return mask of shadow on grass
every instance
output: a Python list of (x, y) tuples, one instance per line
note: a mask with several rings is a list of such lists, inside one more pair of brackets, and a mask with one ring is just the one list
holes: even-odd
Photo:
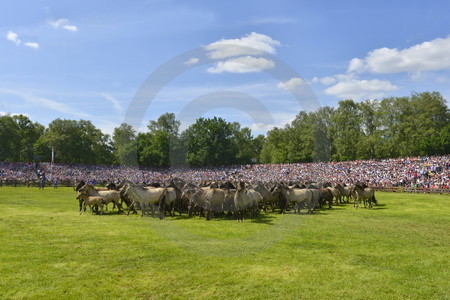
[[(257, 217), (252, 219), (246, 217), (244, 221), (257, 223), (261, 224), (274, 225), (274, 222), (276, 213), (259, 213)], [(168, 216), (166, 215), (165, 219), (176, 221), (191, 219), (202, 219), (206, 221), (205, 217), (203, 216), (201, 217), (197, 215), (190, 216), (183, 214), (181, 215), (175, 215), (174, 217)], [(216, 222), (219, 221), (237, 221), (237, 219), (235, 215), (226, 214), (222, 214), (220, 215), (214, 215), (211, 220)]]
[(251, 220), (252, 222), (262, 224), (270, 225), (274, 225), (274, 221), (275, 217), (271, 214), (265, 213), (262, 213), (258, 214), (257, 218)]

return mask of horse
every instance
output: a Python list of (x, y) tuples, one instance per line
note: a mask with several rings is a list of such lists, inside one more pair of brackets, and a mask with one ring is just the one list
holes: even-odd
[(360, 185), (355, 185), (353, 189), (354, 195), (355, 193), (354, 207), (357, 208), (359, 207), (359, 204), (362, 199), (363, 202), (365, 207), (368, 207), (370, 210), (373, 206), (373, 203), (377, 204), (375, 197), (375, 193), (374, 189), (368, 187), (364, 188)]
[[(170, 185), (166, 187), (165, 198), (165, 205), (169, 207), (169, 212), (172, 217), (174, 216), (175, 205), (178, 205), (177, 206), (181, 204), (181, 199), (182, 193), (180, 189), (174, 184), (173, 185), (172, 181)], [(178, 210), (181, 215), (181, 210), (179, 209)], [(178, 207), (176, 208), (181, 208), (182, 207)]]
[(183, 191), (181, 198), (183, 202), (187, 203), (187, 212), (189, 216), (193, 216), (192, 215), (194, 211), (198, 211), (200, 215), (200, 217), (203, 213), (203, 209), (205, 205), (206, 197), (205, 188), (195, 187), (185, 187), (184, 186)]
[(264, 212), (267, 212), (267, 208), (270, 204), (272, 208), (272, 212), (274, 212), (275, 208), (275, 203), (277, 199), (277, 197), (273, 195), (270, 191), (265, 185), (260, 182), (259, 182), (252, 188), (256, 191), (260, 193), (262, 197), (262, 201), (260, 203)]
[(143, 187), (139, 185), (135, 184), (131, 182), (127, 182), (122, 188), (124, 191), (124, 196), (130, 197), (133, 200), (132, 205), (135, 203), (138, 203), (142, 205), (142, 212), (141, 217), (144, 216), (145, 212), (144, 206), (149, 205), (153, 206), (158, 204), (159, 216), (160, 220), (164, 218), (165, 206), (165, 194), (168, 188), (157, 187), (159, 188), (147, 187)]
[(329, 187), (325, 187), (330, 190), (332, 194), (334, 199), (335, 199), (335, 203), (338, 205), (341, 201), (341, 196), (340, 192), (337, 188)]
[(234, 205), (236, 209), (236, 214), (238, 218), (238, 222), (244, 220), (245, 211), (249, 210), (251, 217), (257, 214), (258, 210), (258, 203), (262, 201), (262, 197), (261, 194), (253, 189), (247, 189), (244, 182), (239, 182), (234, 196)]
[(105, 202), (103, 198), (104, 197), (96, 196), (90, 196), (84, 193), (80, 193), (77, 199), (81, 201), (82, 202), (82, 206), (80, 209), (80, 216), (85, 210), (86, 206), (89, 205), (91, 213), (93, 214), (94, 212), (93, 206), (96, 207), (94, 206), (100, 207), (100, 213), (102, 216), (103, 212), (103, 206)]
[(74, 188), (74, 190), (78, 192), (80, 189), (81, 188), (86, 184), (85, 181), (81, 180)]
[(320, 189), (321, 198), (320, 203), (320, 207), (322, 207), (327, 201), (328, 203), (329, 208), (332, 208), (333, 196), (332, 192), (327, 188), (324, 188)]
[(342, 199), (346, 199), (347, 204), (348, 203), (351, 195), (351, 188), (350, 188), (346, 186), (342, 186), (341, 184), (338, 184), (334, 187), (337, 189), (338, 189), (342, 197)]
[(205, 199), (203, 208), (206, 216), (206, 220), (210, 220), (213, 212), (223, 212), (226, 208), (228, 212), (234, 208), (229, 205), (231, 200), (229, 199), (234, 195), (233, 190), (222, 189), (220, 188), (213, 188), (209, 187), (204, 189), (205, 193), (204, 195)]
[(279, 194), (284, 203), (281, 203), (281, 213), (283, 213), (289, 203), (294, 203), (294, 208), (296, 213), (300, 213), (301, 205), (305, 203), (308, 210), (308, 214), (312, 214), (314, 207), (313, 192), (309, 189), (299, 189), (295, 188), (293, 189), (288, 187), (284, 185), (278, 184), (274, 189), (272, 193), (275, 194)]
[(121, 197), (119, 191), (112, 190), (100, 191), (97, 189), (91, 184), (86, 184), (77, 191), (80, 193), (84, 193), (90, 196), (99, 196), (103, 198), (104, 200), (104, 204), (106, 205), (112, 202), (118, 207), (118, 213), (120, 213), (122, 209), (122, 206), (119, 201)]

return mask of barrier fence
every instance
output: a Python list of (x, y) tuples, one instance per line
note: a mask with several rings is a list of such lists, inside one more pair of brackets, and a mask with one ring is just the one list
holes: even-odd
[(419, 193), (438, 194), (450, 194), (450, 189), (446, 188), (433, 188), (413, 187), (373, 187), (375, 190), (380, 191), (389, 192), (410, 193)]
[[(412, 187), (371, 187), (378, 191), (388, 192), (409, 193), (417, 193), (440, 194), (450, 194), (450, 188), (434, 188)], [(0, 180), (0, 187), (4, 185), (5, 186), (11, 186), (18, 187), (22, 186), (33, 187), (38, 187), (40, 183), (36, 180), (29, 181), (9, 180)], [(76, 184), (76, 182), (71, 180), (61, 180), (58, 182), (58, 186), (69, 187), (74, 187)], [(53, 185), (52, 181), (47, 181), (46, 184), (47, 187), (52, 187)], [(106, 182), (99, 182), (96, 184), (102, 185), (106, 185)]]

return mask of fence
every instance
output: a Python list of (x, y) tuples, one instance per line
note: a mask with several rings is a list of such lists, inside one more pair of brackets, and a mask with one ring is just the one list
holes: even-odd
[(373, 187), (375, 190), (380, 191), (389, 192), (410, 193), (418, 193), (439, 194), (450, 194), (450, 189), (446, 188), (425, 188), (419, 187), (421, 188), (415, 187)]

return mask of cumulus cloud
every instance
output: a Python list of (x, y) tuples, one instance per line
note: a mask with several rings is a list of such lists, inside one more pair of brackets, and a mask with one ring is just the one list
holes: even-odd
[(63, 28), (70, 31), (78, 31), (78, 30), (77, 26), (73, 25), (64, 25)]
[(243, 73), (258, 72), (269, 69), (274, 68), (275, 64), (272, 60), (262, 57), (257, 57), (266, 54), (264, 53), (273, 54), (277, 53), (275, 47), (281, 45), (281, 43), (266, 35), (253, 32), (241, 38), (233, 39), (222, 39), (203, 47), (207, 52), (208, 57), (217, 61), (214, 66), (207, 69), (207, 72), (212, 73), (221, 73), (225, 72), (236, 73)]
[(31, 48), (37, 49), (41, 46), (37, 43), (35, 42), (28, 42), (24, 43), (24, 45)]
[(78, 30), (77, 26), (69, 24), (70, 22), (69, 20), (64, 18), (61, 18), (55, 21), (48, 21), (49, 24), (56, 29), (61, 28), (71, 31), (78, 31)]
[(287, 81), (278, 83), (277, 87), (281, 89), (285, 89), (290, 91), (293, 92), (301, 90), (308, 86), (307, 82), (303, 79), (302, 78), (294, 77)]
[(208, 68), (206, 72), (213, 73), (221, 73), (225, 72), (236, 73), (243, 73), (258, 72), (264, 70), (273, 68), (276, 64), (271, 60), (261, 57), (245, 56), (233, 58), (223, 61), (216, 63), (215, 66)]
[(313, 83), (320, 83), (324, 85), (331, 85), (341, 81), (348, 81), (354, 79), (355, 77), (353, 73), (349, 73), (351, 74), (337, 74), (329, 76), (321, 77), (314, 77), (312, 80)]
[(195, 64), (199, 62), (199, 59), (195, 57), (193, 57), (189, 59), (185, 62), (184, 63), (184, 64), (189, 65)]
[(253, 32), (243, 37), (236, 39), (222, 39), (218, 41), (212, 43), (204, 47), (208, 52), (208, 56), (212, 59), (218, 60), (227, 58), (231, 57), (249, 55), (260, 55), (266, 52), (274, 55), (276, 51), (275, 47), (282, 44), (278, 41), (273, 39), (269, 36)]
[(36, 49), (39, 48), (39, 44), (35, 42), (27, 42), (23, 43), (19, 38), (18, 34), (12, 31), (8, 31), (8, 32), (6, 36), (7, 40), (8, 40), (16, 44), (17, 45), (21, 45), (23, 44), (24, 46)]
[(325, 92), (327, 94), (336, 96), (340, 98), (349, 98), (357, 100), (361, 100), (371, 98), (380, 98), (385, 96), (385, 92), (391, 92), (399, 88), (388, 81), (375, 79), (371, 80), (360, 80), (352, 79), (354, 80), (342, 81), (326, 89)]
[(16, 33), (12, 31), (8, 31), (7, 36), (6, 34), (6, 38), (10, 41), (14, 42), (16, 45), (20, 45), (21, 44), (21, 40), (18, 38), (18, 34), (16, 34)]
[(348, 68), (348, 72), (355, 72), (360, 73), (364, 72), (379, 73), (417, 72), (441, 70), (450, 69), (450, 37), (445, 38), (439, 38), (419, 44), (401, 50), (394, 48), (381, 48), (371, 51), (364, 59), (355, 58), (350, 61)]

